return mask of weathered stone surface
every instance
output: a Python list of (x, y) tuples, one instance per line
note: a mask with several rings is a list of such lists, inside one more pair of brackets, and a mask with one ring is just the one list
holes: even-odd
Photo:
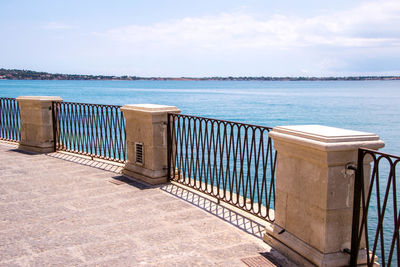
[(63, 100), (59, 97), (45, 96), (21, 96), (16, 98), (20, 108), (20, 112), (21, 124), (20, 122), (21, 141), (19, 145), (20, 149), (29, 151), (42, 152), (49, 152), (54, 151), (53, 123), (52, 114), (52, 102), (54, 101), (59, 102)]
[[(243, 221), (228, 221), (227, 216), (222, 220), (202, 206), (196, 206), (174, 195), (169, 188), (151, 187), (137, 183), (110, 183), (112, 179), (122, 180), (120, 174), (103, 170), (103, 166), (98, 166), (86, 161), (80, 161), (71, 156), (65, 157), (60, 153), (42, 154), (31, 154), (20, 151), (11, 146), (0, 143), (0, 169), (5, 170), (0, 172), (0, 266), (187, 266), (243, 266), (241, 258), (259, 256), (261, 252), (271, 252), (287, 266), (288, 262), (278, 252), (274, 251), (260, 239), (234, 226), (241, 225)], [(238, 214), (234, 218), (242, 218)], [(231, 212), (230, 218), (234, 217)]]
[[(139, 104), (135, 105), (124, 105), (121, 109), (126, 119), (127, 162), (124, 169), (124, 174), (151, 184), (160, 184), (167, 182), (167, 129), (168, 113), (179, 113), (180, 111), (177, 107), (173, 106), (156, 105), (152, 104)], [(142, 163), (136, 162), (136, 143), (143, 144)]]
[(274, 147), (277, 151), (275, 219), (274, 226), (266, 229), (265, 239), (269, 244), (276, 246), (290, 256), (305, 264), (313, 263), (318, 266), (340, 266), (348, 264), (349, 255), (342, 252), (344, 248), (349, 248), (351, 236), (352, 208), (354, 177), (354, 172), (347, 170), (346, 166), (357, 163), (357, 151), (359, 147), (377, 149), (384, 146), (384, 142), (375, 134), (318, 125), (299, 125), (297, 126), (284, 126), (276, 127), (268, 134), (274, 141)]

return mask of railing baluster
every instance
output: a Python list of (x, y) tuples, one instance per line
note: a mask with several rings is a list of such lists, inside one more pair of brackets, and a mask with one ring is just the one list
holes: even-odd
[(1, 97), (0, 100), (0, 140), (10, 141), (15, 142), (20, 142), (20, 116), (19, 107), (18, 103), (15, 98), (5, 98)]
[(178, 182), (214, 197), (219, 201), (223, 201), (268, 221), (273, 222), (274, 218), (271, 213), (274, 203), (275, 186), (274, 177), (276, 154), (272, 153), (272, 139), (262, 135), (267, 135), (271, 128), (227, 121), (179, 114), (168, 114), (168, 159), (169, 179)]
[(56, 108), (55, 114), (57, 149), (79, 154), (90, 156), (94, 158), (99, 158), (119, 162), (126, 162), (126, 138), (125, 120), (119, 106), (66, 102), (53, 103)]
[[(355, 178), (353, 208), (353, 214), (350, 266), (356, 266), (358, 262), (359, 254), (360, 249), (365, 249), (367, 254), (366, 257), (367, 266), (374, 266), (375, 263), (385, 266), (400, 265), (399, 226), (400, 217), (397, 203), (398, 199), (396, 179), (396, 167), (400, 160), (400, 156), (392, 155), (369, 149), (359, 148), (357, 168)], [(364, 177), (363, 165), (367, 157), (372, 157), (372, 172), (366, 177)], [(389, 216), (394, 219), (388, 221), (384, 220)], [(364, 178), (368, 178), (368, 184), (364, 184)], [(393, 205), (389, 205), (391, 197), (393, 201)], [(387, 167), (381, 166), (388, 163)], [(387, 177), (387, 179), (380, 179), (383, 177)], [(365, 246), (361, 246), (364, 242)], [(373, 214), (375, 216), (368, 216)]]

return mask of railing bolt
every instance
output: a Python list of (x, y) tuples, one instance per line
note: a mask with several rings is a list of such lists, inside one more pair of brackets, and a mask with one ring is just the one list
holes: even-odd
[(348, 163), (349, 164), (346, 164), (345, 168), (347, 169), (345, 170), (350, 170), (357, 171), (357, 166), (353, 163)]

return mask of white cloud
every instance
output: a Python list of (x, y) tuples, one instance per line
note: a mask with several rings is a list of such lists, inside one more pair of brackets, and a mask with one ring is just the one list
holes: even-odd
[(43, 26), (44, 29), (53, 30), (62, 30), (71, 29), (74, 27), (72, 26), (67, 24), (55, 22), (50, 22)]
[(93, 54), (93, 58), (106, 57), (106, 64), (121, 62), (131, 68), (138, 69), (136, 75), (187, 76), (240, 76), (244, 75), (251, 76), (263, 75), (272, 76), (296, 76), (300, 75), (321, 76), (367, 75), (396, 74), (400, 72), (400, 1), (385, 0), (364, 2), (356, 8), (338, 12), (324, 13), (318, 16), (290, 16), (282, 13), (266, 17), (259, 14), (240, 12), (225, 13), (213, 16), (189, 17), (146, 25), (132, 25), (114, 28), (107, 31), (94, 33), (98, 37), (93, 39), (95, 43), (88, 51)]
[(400, 1), (396, 0), (376, 1), (367, 2), (354, 9), (330, 14), (306, 18), (281, 15), (277, 14), (268, 18), (261, 18), (255, 15), (240, 13), (226, 13), (215, 16), (191, 17), (144, 26), (140, 25), (133, 25), (112, 29), (106, 32), (96, 34), (122, 44), (133, 45), (143, 45), (169, 47), (205, 48), (219, 50), (258, 49), (268, 48), (277, 49), (289, 49), (299, 47), (322, 46), (366, 48), (371, 47), (400, 47)]

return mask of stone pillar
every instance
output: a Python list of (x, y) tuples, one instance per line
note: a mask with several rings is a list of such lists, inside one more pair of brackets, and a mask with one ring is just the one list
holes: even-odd
[(167, 129), (168, 113), (180, 113), (180, 110), (174, 106), (169, 106), (149, 104), (139, 104), (135, 105), (124, 105), (121, 109), (126, 120), (127, 161), (123, 173), (134, 178), (141, 180), (150, 184), (158, 184), (167, 182)]
[[(300, 126), (291, 126), (275, 127), (269, 135), (274, 140), (274, 146), (277, 151), (276, 186), (275, 223), (266, 227), (265, 241), (295, 260), (305, 265), (314, 264), (318, 266), (346, 266), (349, 262), (349, 254), (342, 252), (346, 248), (350, 248), (352, 222), (353, 200), (354, 172), (345, 168), (348, 163), (357, 164), (357, 151), (359, 147), (378, 149), (384, 146), (384, 142), (380, 140), (378, 136), (374, 134), (317, 125), (302, 125)], [(370, 168), (369, 163), (364, 163), (366, 174)]]
[(23, 150), (45, 153), (54, 151), (53, 123), (52, 114), (52, 101), (62, 101), (61, 97), (53, 96), (21, 96), (16, 98), (20, 108), (20, 112), (21, 138), (19, 148)]

